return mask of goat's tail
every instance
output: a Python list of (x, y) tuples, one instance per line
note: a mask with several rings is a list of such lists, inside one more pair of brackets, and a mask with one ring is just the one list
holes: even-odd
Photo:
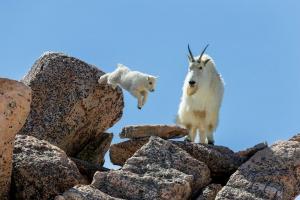
[(98, 82), (99, 84), (103, 84), (107, 83), (107, 80), (110, 73), (107, 73), (103, 75), (99, 78)]

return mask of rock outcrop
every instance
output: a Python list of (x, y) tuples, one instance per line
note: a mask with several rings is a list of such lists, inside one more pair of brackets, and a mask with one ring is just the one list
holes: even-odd
[[(227, 179), (231, 174), (235, 172), (242, 163), (242, 162), (239, 156), (234, 153), (233, 151), (226, 147), (220, 146), (216, 146), (205, 144), (199, 144), (188, 142), (180, 142), (174, 141), (173, 143), (187, 152), (193, 157), (198, 160), (205, 163), (209, 168), (211, 172), (212, 177), (219, 179), (218, 181), (222, 182), (227, 181)], [(224, 179), (226, 180), (221, 180)]]
[(270, 147), (258, 152), (239, 168), (230, 178), (230, 179), (226, 185), (217, 195), (216, 199), (220, 200), (231, 199), (229, 200), (250, 199), (270, 199), (293, 200), (300, 192), (300, 143), (296, 141), (283, 141), (274, 144)]
[[(226, 183), (230, 175), (236, 171), (237, 169), (245, 160), (231, 150), (225, 147), (219, 146), (215, 146), (203, 144), (197, 144), (188, 142), (176, 141), (170, 141), (170, 142), (184, 150), (196, 159), (207, 164), (208, 167), (210, 168), (212, 177), (218, 182), (222, 183)], [(137, 139), (125, 141), (117, 144), (113, 144), (110, 148), (110, 156), (112, 164), (120, 165), (122, 166), (134, 153), (149, 141), (149, 138), (140, 138), (142, 139)]]
[[(188, 153), (193, 157), (198, 160), (205, 163), (209, 168), (214, 181), (224, 184), (227, 182), (231, 174), (232, 174), (237, 170), (240, 165), (246, 161), (257, 152), (267, 147), (266, 143), (261, 143), (250, 148), (236, 153), (226, 147), (220, 146), (215, 146), (204, 144), (199, 144), (181, 141), (170, 141), (175, 145), (186, 151)], [(134, 155), (134, 153), (149, 141), (149, 138), (145, 137), (147, 138), (134, 139), (126, 141), (111, 145), (110, 150), (110, 157), (112, 163), (118, 165), (123, 166), (126, 161), (127, 160)]]
[(210, 182), (210, 171), (205, 164), (193, 158), (187, 153), (170, 142), (156, 137), (151, 137), (148, 143), (139, 150), (129, 159), (126, 162), (122, 169), (117, 171), (103, 172), (96, 172), (92, 185), (103, 192), (110, 195), (110, 196), (127, 199), (152, 199), (187, 199), (189, 198)]
[(20, 134), (30, 135), (40, 139), (46, 140), (62, 149), (70, 156), (74, 156), (90, 142), (96, 138), (118, 121), (122, 115), (122, 111), (124, 106), (122, 92), (120, 88), (115, 89), (105, 84), (100, 85), (97, 81), (104, 73), (93, 66), (73, 57), (68, 56), (61, 53), (45, 53), (35, 63), (29, 72), (21, 81), (32, 88), (32, 98), (31, 111), (24, 127), (20, 132)]
[(135, 126), (127, 126), (123, 128), (120, 134), (120, 138), (127, 138), (134, 139), (148, 137), (153, 136), (157, 136), (161, 138), (166, 139), (180, 138), (187, 135), (188, 134), (188, 130), (175, 125), (137, 125)]
[(0, 142), (0, 199), (3, 200), (8, 199), (8, 195), (11, 181), (12, 163), (12, 155), (14, 143), (14, 138), (17, 133), (22, 127), (27, 117), (30, 110), (31, 96), (31, 89), (20, 82), (3, 78), (0, 78)]
[(12, 185), (14, 198), (17, 199), (32, 200), (36, 199), (41, 200), (53, 199), (57, 194), (61, 193), (74, 186), (81, 183), (87, 183), (79, 172), (74, 162), (68, 158), (64, 151), (43, 140), (39, 140), (35, 137), (23, 135), (16, 135), (15, 146), (13, 154), (13, 180)]

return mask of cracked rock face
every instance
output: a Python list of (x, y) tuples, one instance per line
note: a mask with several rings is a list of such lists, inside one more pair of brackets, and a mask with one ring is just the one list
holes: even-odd
[(3, 78), (0, 78), (0, 142), (0, 200), (8, 199), (8, 195), (11, 181), (12, 163), (12, 155), (14, 143), (14, 139), (17, 132), (21, 129), (24, 124), (30, 110), (31, 96), (31, 89), (20, 82)]
[(26, 199), (36, 200), (34, 199), (43, 200), (52, 199), (57, 195), (74, 186), (81, 183), (87, 183), (79, 172), (74, 162), (68, 158), (64, 151), (46, 141), (36, 139), (35, 137), (23, 135), (17, 135), (16, 137), (13, 158), (13, 193), (15, 199), (21, 199), (28, 200)]
[(25, 125), (19, 134), (32, 135), (39, 139), (43, 139), (63, 149), (68, 155), (74, 156), (88, 143), (93, 140), (117, 122), (121, 118), (124, 105), (122, 92), (120, 88), (115, 89), (105, 84), (100, 85), (97, 81), (104, 73), (93, 66), (73, 57), (60, 53), (44, 53), (35, 63), (29, 72), (21, 81), (32, 88), (32, 101), (30, 113)]
[(77, 155), (76, 158), (95, 164), (98, 164), (103, 165), (105, 161), (104, 158), (105, 154), (108, 150), (110, 146), (113, 136), (113, 134), (111, 133), (103, 133), (101, 134), (93, 140), (88, 143)]
[(143, 199), (147, 200), (158, 199), (188, 199), (211, 181), (210, 176), (210, 171), (205, 164), (193, 158), (187, 153), (169, 141), (164, 140), (158, 137), (151, 137), (148, 143), (141, 148), (130, 158), (126, 162), (122, 169), (117, 171), (103, 172), (96, 172), (92, 185), (100, 190), (112, 196), (127, 199)]
[(300, 143), (296, 141), (285, 141), (276, 143), (270, 147), (258, 152), (239, 168), (230, 178), (230, 179), (226, 185), (217, 195), (216, 199), (231, 199), (268, 199), (293, 200), (300, 192)]
[[(209, 168), (211, 172), (212, 177), (216, 178), (220, 182), (226, 182), (232, 173), (234, 173), (237, 169), (245, 160), (249, 156), (244, 156), (242, 157), (226, 147), (192, 143), (188, 142), (170, 141), (170, 142), (184, 150), (188, 153), (193, 157), (198, 160), (205, 163)], [(140, 138), (126, 141), (116, 144), (111, 145), (110, 150), (110, 156), (112, 163), (119, 165), (124, 165), (127, 159), (133, 156), (135, 152), (148, 142), (150, 138)], [(250, 153), (255, 152), (256, 148), (252, 148)], [(248, 150), (242, 155), (249, 155)]]
[(222, 188), (223, 187), (219, 184), (211, 184), (209, 185), (202, 190), (201, 195), (195, 200), (215, 200), (215, 198), (217, 194)]

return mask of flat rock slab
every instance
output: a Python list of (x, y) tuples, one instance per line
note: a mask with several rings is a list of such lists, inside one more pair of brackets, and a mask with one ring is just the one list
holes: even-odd
[(204, 163), (197, 160), (192, 157), (186, 152), (170, 142), (157, 137), (151, 137), (148, 143), (136, 152), (132, 157), (128, 159), (121, 170), (115, 171), (96, 173), (92, 185), (104, 192), (112, 196), (120, 198), (129, 199), (188, 199), (211, 181), (210, 176), (210, 170)]
[[(173, 144), (179, 147), (191, 155), (191, 156), (200, 161), (206, 163), (210, 169), (212, 177), (218, 177), (218, 179), (224, 179), (224, 181), (227, 181), (230, 175), (236, 171), (241, 164), (245, 161), (244, 156), (242, 160), (242, 158), (227, 147), (201, 144), (187, 142), (173, 141), (169, 141)], [(110, 149), (110, 153), (111, 163), (122, 166), (129, 158), (133, 156), (135, 152), (139, 150), (142, 146), (146, 144), (149, 140), (148, 138), (143, 138), (139, 139), (134, 139), (111, 145)], [(245, 155), (249, 155), (246, 152)], [(223, 180), (220, 181), (223, 182)]]
[(30, 110), (31, 96), (31, 89), (27, 86), (20, 82), (4, 78), (0, 78), (0, 142), (0, 199), (3, 200), (8, 199), (9, 189), (10, 189), (12, 166), (12, 160), (15, 136), (20, 129), (21, 129), (25, 122)]
[(124, 105), (122, 90), (118, 87), (114, 89), (106, 84), (98, 84), (97, 80), (105, 73), (95, 67), (84, 62), (76, 58), (60, 53), (49, 52), (42, 55), (35, 63), (31, 69), (21, 81), (32, 88), (32, 101), (30, 113), (25, 125), (20, 132), (20, 134), (30, 135), (39, 139), (43, 139), (61, 148), (70, 156), (75, 156), (89, 141), (93, 140), (106, 130), (111, 127), (121, 118)]
[(228, 199), (232, 200), (249, 199), (262, 199), (291, 200), (295, 198), (300, 192), (300, 143), (296, 141), (285, 141), (276, 143), (270, 147), (258, 152), (239, 168), (230, 178), (228, 182), (217, 195), (216, 199), (221, 200)]
[(175, 125), (139, 125), (133, 126), (135, 125), (131, 126), (127, 126), (123, 128), (120, 134), (120, 138), (129, 138), (133, 139), (146, 137), (155, 136), (162, 137), (160, 138), (166, 139), (179, 138), (187, 135), (188, 134), (188, 130)]
[(87, 183), (79, 172), (74, 162), (68, 158), (64, 151), (46, 141), (35, 138), (31, 136), (21, 135), (16, 136), (13, 158), (13, 185), (12, 183), (14, 199), (46, 200), (52, 199), (57, 195), (78, 184), (83, 183)]
[(77, 186), (76, 186), (63, 193), (63, 195), (58, 196), (54, 199), (57, 200), (123, 200), (121, 199), (112, 197), (102, 192), (94, 187), (90, 185), (79, 185)]

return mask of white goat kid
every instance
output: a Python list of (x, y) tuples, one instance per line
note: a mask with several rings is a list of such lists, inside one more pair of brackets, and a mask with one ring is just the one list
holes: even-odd
[(177, 117), (177, 123), (186, 127), (189, 131), (189, 136), (185, 139), (194, 143), (197, 131), (199, 129), (200, 137), (200, 142), (203, 143), (214, 144), (214, 139), (213, 134), (218, 124), (218, 117), (224, 91), (224, 84), (221, 75), (217, 71), (213, 59), (204, 53), (208, 45), (207, 45), (199, 56), (194, 57), (188, 45), (189, 55), (189, 70), (184, 82), (183, 91)]
[(98, 81), (100, 84), (107, 83), (113, 87), (115, 89), (118, 85), (122, 88), (126, 90), (138, 99), (138, 108), (140, 109), (145, 105), (148, 95), (148, 91), (153, 92), (155, 89), (156, 83), (156, 79), (157, 77), (139, 72), (137, 71), (132, 71), (127, 67), (121, 64), (118, 64), (116, 70), (110, 73), (106, 73), (106, 74), (100, 77)]

